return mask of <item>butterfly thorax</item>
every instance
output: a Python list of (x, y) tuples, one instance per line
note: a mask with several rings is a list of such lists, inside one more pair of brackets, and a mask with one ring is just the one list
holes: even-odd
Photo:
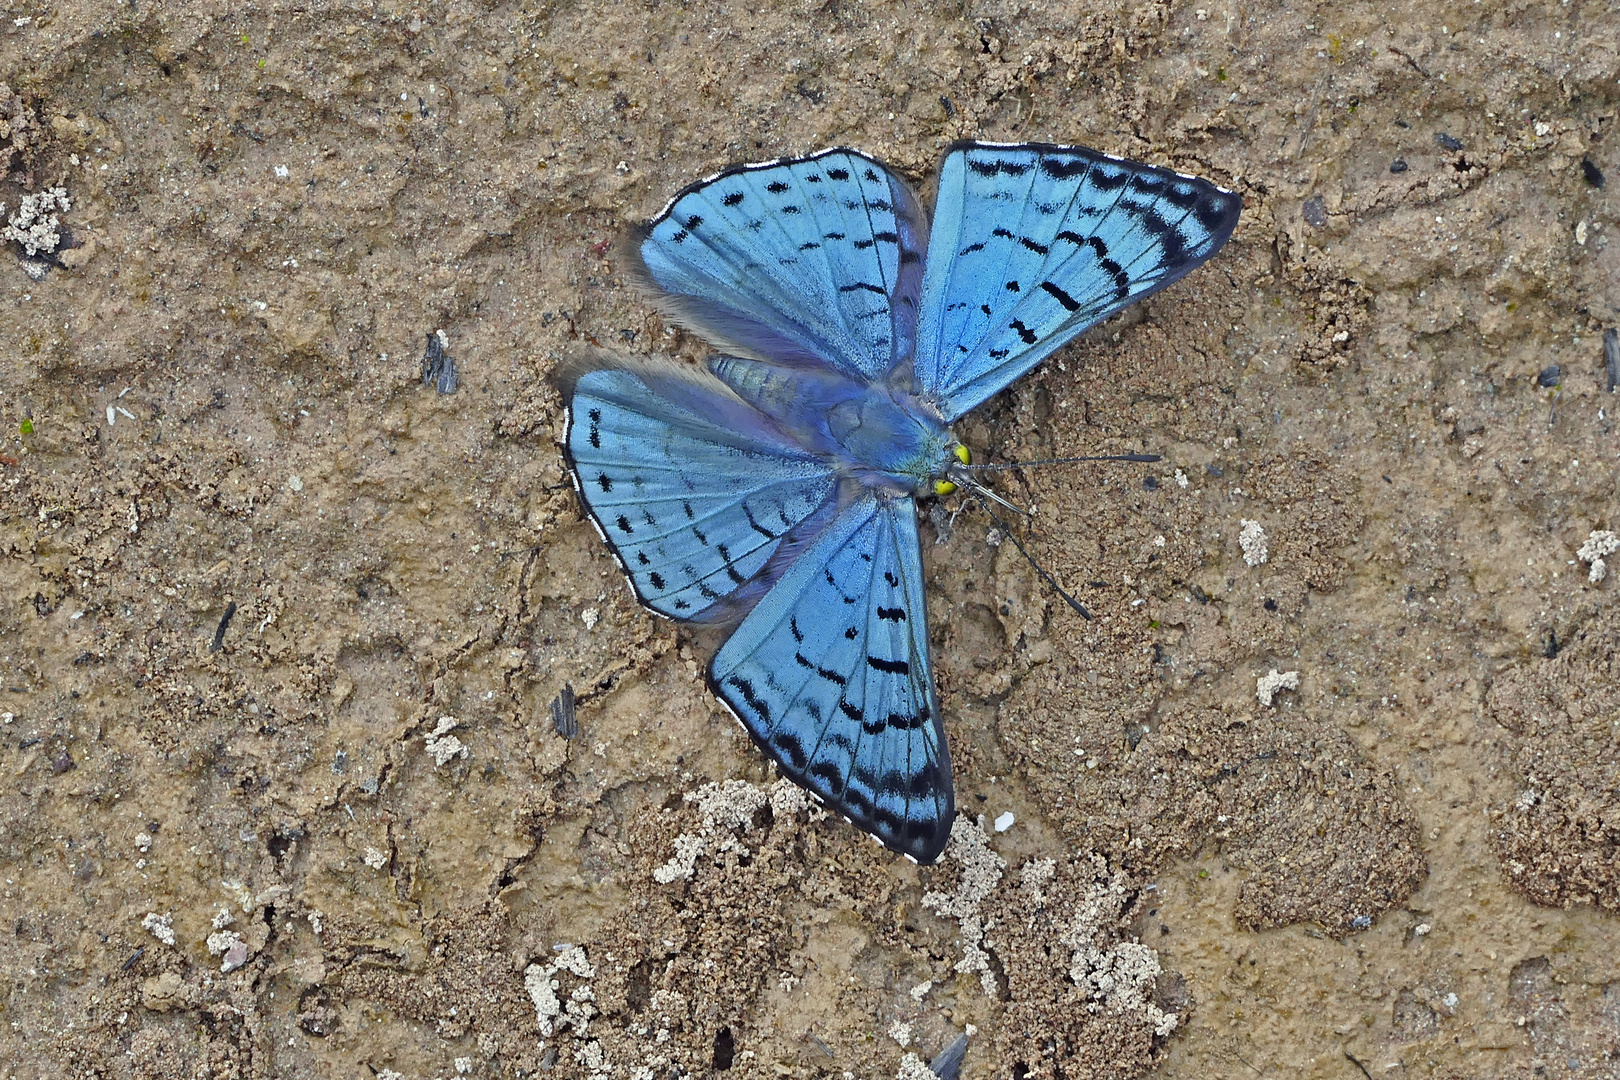
[(710, 360), (710, 369), (745, 400), (772, 420), (783, 433), (811, 453), (834, 459), (845, 473), (867, 486), (891, 494), (931, 494), (957, 458), (958, 440), (935, 411), (912, 395), (881, 382), (865, 384), (826, 369), (809, 369), (720, 355)]

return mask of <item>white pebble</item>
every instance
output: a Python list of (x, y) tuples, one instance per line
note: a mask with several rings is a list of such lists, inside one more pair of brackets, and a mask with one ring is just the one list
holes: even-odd
[(1299, 671), (1279, 672), (1273, 668), (1268, 674), (1259, 678), (1257, 683), (1256, 696), (1263, 706), (1271, 706), (1275, 694), (1282, 690), (1297, 690), (1299, 685)]
[(1241, 531), (1238, 539), (1245, 563), (1251, 567), (1267, 563), (1269, 556), (1267, 534), (1259, 522), (1248, 519), (1240, 519)]

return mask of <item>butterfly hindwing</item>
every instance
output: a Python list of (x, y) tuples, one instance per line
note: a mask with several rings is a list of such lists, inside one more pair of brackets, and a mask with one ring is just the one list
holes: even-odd
[(1174, 282), (1218, 252), (1236, 226), (1241, 199), (1203, 180), (1073, 146), (968, 144), (952, 147), (942, 160), (917, 340), (917, 379), (922, 391), (937, 400), (946, 419), (952, 421), (999, 391), (1086, 328)]
[(921, 565), (913, 499), (881, 496), (856, 488), (831, 523), (812, 542), (718, 652), (710, 666), (710, 687), (732, 707), (757, 742), (790, 777), (891, 848), (925, 863), (934, 861), (946, 842), (955, 810), (950, 767), (930, 669)]
[(825, 503), (836, 486), (830, 465), (772, 437), (758, 416), (715, 377), (668, 363), (588, 357), (562, 378), (570, 412), (565, 447), (582, 501), (615, 552), (641, 601), (661, 614), (684, 619), (709, 617), (765, 568), (788, 534)]
[(828, 364), (863, 382), (875, 381), (912, 354), (927, 234), (926, 221), (907, 185), (880, 163), (853, 150), (833, 149), (806, 158), (735, 167), (685, 189), (646, 227), (634, 246), (641, 272), (670, 313), (736, 353), (784, 363)]

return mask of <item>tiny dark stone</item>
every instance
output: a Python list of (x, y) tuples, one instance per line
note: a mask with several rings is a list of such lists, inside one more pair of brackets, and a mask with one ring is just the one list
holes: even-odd
[(1324, 200), (1319, 196), (1314, 196), (1304, 202), (1302, 212), (1305, 221), (1316, 228), (1324, 227), (1328, 221)]
[(1459, 140), (1449, 134), (1444, 132), (1436, 133), (1435, 140), (1443, 149), (1450, 151), (1459, 151), (1463, 149), (1463, 143)]
[(1537, 385), (1543, 388), (1553, 388), (1560, 384), (1562, 374), (1561, 367), (1557, 364), (1552, 364), (1541, 370), (1537, 377)]
[(1159, 479), (1152, 475), (1143, 478), (1143, 488), (1150, 491), (1155, 490), (1159, 487)]
[(723, 1027), (717, 1032), (713, 1042), (711, 1065), (717, 1071), (729, 1070), (733, 1066), (735, 1050), (734, 1037), (729, 1027)]
[(1581, 164), (1583, 176), (1586, 182), (1592, 187), (1601, 189), (1605, 182), (1605, 176), (1599, 167), (1588, 158), (1583, 158)]
[(1603, 337), (1606, 373), (1606, 390), (1612, 394), (1620, 384), (1620, 331), (1612, 327), (1605, 330)]
[(571, 739), (577, 736), (578, 732), (575, 695), (570, 682), (565, 684), (563, 688), (550, 704), (550, 712), (554, 729), (558, 735), (566, 739)]
[(1396, 158), (1391, 163), (1389, 167), (1390, 173), (1395, 174), (1403, 173), (1409, 169), (1408, 163), (1403, 158)]
[(1219, 466), (1214, 464), (1206, 465), (1206, 472), (1213, 477), (1219, 478), (1224, 476), (1224, 470)]
[(955, 109), (950, 99), (946, 96), (940, 94), (939, 101), (943, 108), (947, 118), (952, 118), (955, 114)]
[(227, 606), (217, 626), (215, 635), (210, 647), (210, 652), (218, 652), (222, 647), (224, 638), (233, 617), (237, 610), (237, 604), (232, 600)]
[(968, 1040), (966, 1033), (962, 1033), (933, 1059), (929, 1063), (929, 1070), (942, 1080), (956, 1080), (960, 1076)]
[(457, 393), (458, 375), (454, 358), (446, 351), (447, 339), (442, 329), (427, 333), (427, 346), (422, 362), (422, 374), (424, 386), (434, 386), (441, 395)]
[(53, 775), (60, 775), (75, 768), (75, 764), (70, 754), (65, 750), (54, 758), (51, 764), (51, 771)]

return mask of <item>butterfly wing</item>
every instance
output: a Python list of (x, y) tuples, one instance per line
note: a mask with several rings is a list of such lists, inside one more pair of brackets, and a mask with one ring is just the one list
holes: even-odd
[(784, 773), (892, 849), (929, 864), (937, 857), (948, 837), (955, 809), (950, 767), (930, 666), (920, 552), (913, 499), (878, 497), (863, 488), (844, 493), (842, 508), (752, 611), (710, 663), (710, 684)]
[(947, 420), (954, 420), (999, 391), (1086, 328), (1174, 282), (1213, 256), (1225, 244), (1237, 222), (1242, 200), (1206, 181), (1076, 147), (966, 143), (950, 148), (942, 162), (917, 335), (917, 377), (921, 390), (935, 399)]
[(583, 503), (621, 563), (638, 598), (655, 612), (681, 619), (715, 618), (737, 607), (737, 600), (763, 591), (759, 578), (790, 533), (827, 503), (836, 486), (832, 469), (824, 462), (774, 437), (764, 419), (713, 376), (665, 362), (611, 358), (594, 353), (570, 362), (559, 377), (569, 409), (564, 449)]
[(908, 187), (882, 164), (851, 149), (833, 149), (804, 158), (735, 167), (684, 189), (633, 243), (642, 276), (668, 312), (732, 353), (763, 359), (816, 366), (829, 364), (863, 383), (875, 381), (912, 355), (927, 233), (926, 221)]

